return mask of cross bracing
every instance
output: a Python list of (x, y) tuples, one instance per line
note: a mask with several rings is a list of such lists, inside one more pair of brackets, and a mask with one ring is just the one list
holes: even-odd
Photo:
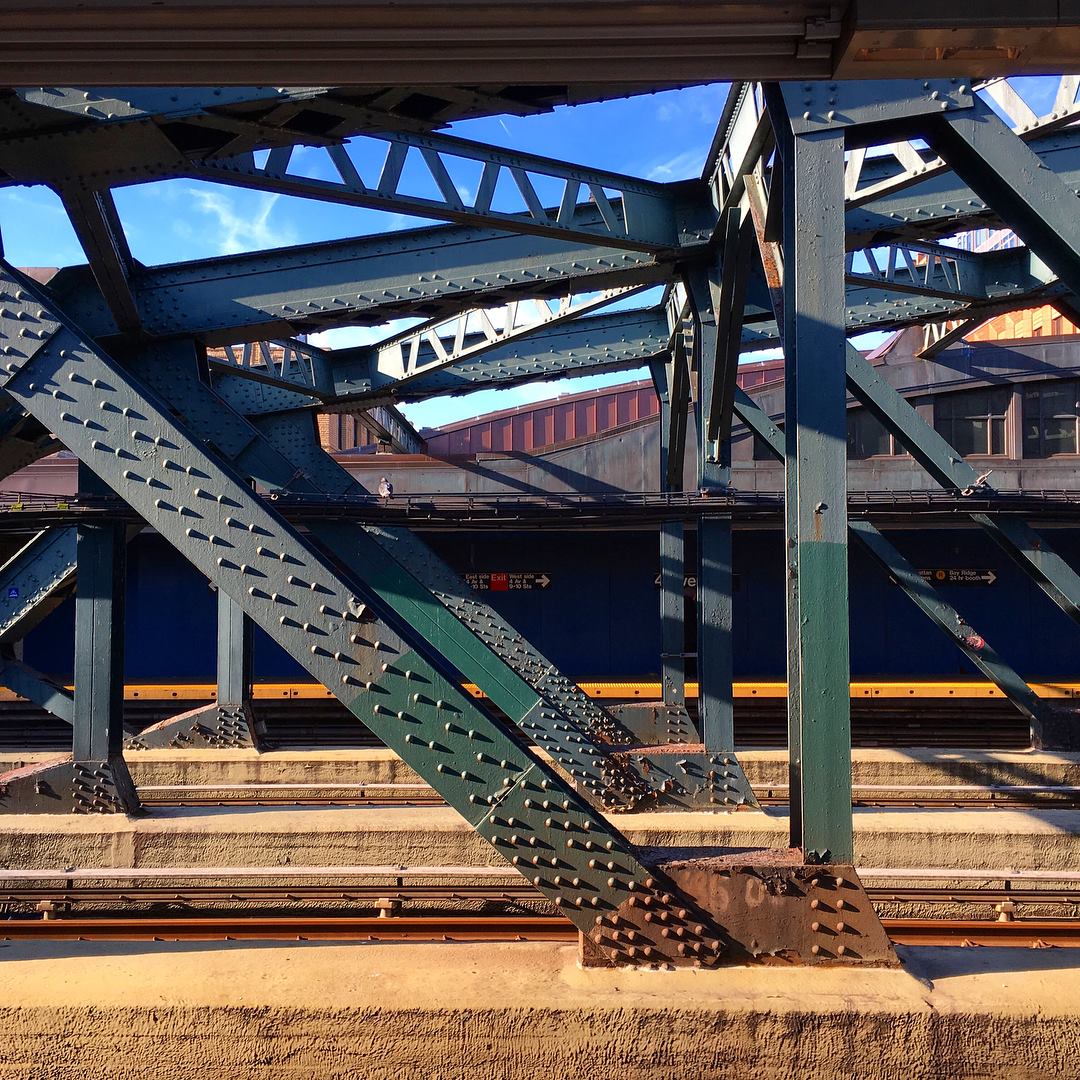
[[(880, 391), (845, 339), (859, 332), (950, 320), (969, 325), (993, 312), (1048, 301), (1070, 310), (1080, 277), (1075, 201), (1080, 174), (1077, 79), (1062, 77), (1042, 104), (1024, 99), (1025, 85), (944, 78), (918, 82), (745, 84), (734, 88), (700, 178), (671, 185), (467, 141), (433, 130), (454, 117), (514, 110), (512, 92), (442, 97), (421, 117), (384, 97), (321, 87), (170, 91), (45, 88), (0, 97), (0, 180), (54, 187), (88, 259), (41, 286), (6, 264), (0, 276), (5, 445), (16, 463), (61, 443), (81, 458), (85, 486), (106, 485), (215, 583), (222, 592), (219, 709), (199, 721), (212, 743), (245, 726), (245, 618), (271, 635), (438, 790), (610, 958), (714, 962), (726, 952), (724, 933), (604, 818), (602, 808), (754, 803), (733, 751), (730, 715), (731, 519), (708, 520), (702, 557), (703, 749), (665, 766), (625, 755), (634, 732), (587, 699), (410, 532), (326, 519), (299, 529), (283, 516), (275, 496), (338, 497), (363, 493), (317, 444), (314, 413), (351, 410), (396, 449), (416, 451), (421, 441), (394, 404), (538, 379), (649, 366), (661, 395), (664, 475), (674, 488), (694, 439), (702, 490), (724, 494), (731, 483), (727, 444), (734, 418), (752, 422), (734, 387), (739, 355), (769, 345), (783, 348), (790, 384), (783, 444), (759, 417), (752, 423), (785, 460), (792, 839), (810, 864), (851, 861), (846, 596), (848, 531), (866, 546), (942, 629), (956, 619), (871, 525), (847, 523), (843, 424), (850, 389), (957, 499), (996, 493), (897, 396)], [(112, 194), (118, 187), (182, 176), (435, 219), (440, 225), (154, 267), (133, 259)], [(123, 522), (88, 522), (38, 538), (4, 572), (37, 575), (33, 602), (10, 613), (12, 632), (72, 582), (71, 547), (87, 589), (76, 608), (81, 678), (72, 701), (5, 652), (0, 676), (71, 720), (77, 756), (69, 779), (75, 802), (87, 800), (79, 763), (100, 761), (113, 786), (89, 808), (133, 808), (119, 749), (118, 654), (103, 645), (122, 623)], [(1078, 577), (1026, 522), (978, 510), (973, 516), (1070, 615), (1080, 610)], [(329, 350), (300, 340), (311, 332), (383, 324), (404, 317), (421, 323), (368, 346)], [(965, 636), (960, 644), (1045, 731), (1051, 728), (1020, 675)], [(1005, 251), (976, 251), (962, 236), (990, 224), (1015, 229), (1023, 244)], [(461, 675), (478, 684), (501, 711), (498, 716), (460, 694)], [(665, 696), (681, 705), (679, 664), (665, 663)], [(638, 908), (677, 913), (674, 940)], [(300, 147), (319, 156), (319, 175), (298, 167)], [(676, 574), (668, 566), (661, 598), (669, 617)], [(678, 560), (682, 541), (666, 524), (665, 551)], [(518, 112), (548, 104), (519, 94)]]

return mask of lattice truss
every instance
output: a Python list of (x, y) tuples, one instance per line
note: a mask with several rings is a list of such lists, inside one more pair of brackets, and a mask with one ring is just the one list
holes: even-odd
[[(782, 345), (790, 364), (827, 292), (785, 286), (785, 265), (830, 280), (828, 325), (840, 344), (828, 382), (857, 395), (947, 490), (985, 497), (993, 491), (849, 347), (845, 369), (843, 339), (868, 331), (926, 325), (928, 356), (997, 313), (1050, 302), (1072, 318), (1080, 285), (1080, 79), (733, 85), (701, 178), (669, 185), (476, 143), (439, 131), (449, 120), (550, 108), (551, 100), (427, 87), (422, 116), (413, 94), (363, 97), (333, 88), (13, 89), (0, 97), (0, 184), (47, 184), (60, 194), (88, 264), (64, 269), (43, 287), (6, 264), (0, 274), (1, 469), (6, 474), (62, 444), (216, 584), (227, 605), (265, 629), (559, 906), (607, 960), (711, 963), (732, 954), (732, 931), (630, 843), (599, 811), (672, 806), (753, 806), (733, 745), (725, 661), (706, 619), (702, 651), (715, 662), (699, 728), (678, 737), (703, 748), (643, 749), (628, 722), (608, 715), (405, 530), (314, 521), (303, 535), (264, 497), (364, 495), (357, 482), (319, 448), (314, 419), (320, 411), (355, 412), (380, 437), (406, 452), (423, 448), (396, 405), (531, 380), (650, 367), (663, 403), (664, 476), (674, 487), (696, 412), (701, 487), (724, 487), (725, 445), (736, 420), (789, 460), (789, 545), (797, 554), (830, 537), (846, 545), (842, 463), (828, 476), (803, 479), (784, 442), (797, 429), (807, 455), (827, 432), (809, 397), (797, 422), (781, 431), (737, 390), (734, 374), (741, 354)], [(111, 194), (118, 187), (180, 176), (418, 216), (432, 227), (163, 266), (133, 260)], [(131, 808), (119, 747), (112, 735), (79, 753), (79, 723), (116, 725), (88, 689), (86, 705), (17, 662), (8, 647), (71, 585), (83, 549), (106, 585), (110, 569), (82, 528), (43, 532), (0, 571), (2, 678), (76, 725), (76, 759), (100, 763), (69, 778), (77, 809)], [(849, 775), (843, 775), (847, 682), (842, 701), (793, 628), (794, 727), (826, 702), (832, 744), (802, 743), (806, 784), (793, 786), (793, 840), (809, 863), (851, 860)], [(1036, 695), (865, 521), (851, 527), (914, 601), (1038, 724), (1046, 720)], [(975, 517), (1076, 618), (1080, 580), (1024, 522), (981, 513)], [(210, 743), (256, 737), (244, 732), (242, 681), (186, 725)], [(350, 325), (419, 324), (369, 347), (315, 348), (303, 335)], [(836, 615), (826, 575), (800, 579), (801, 602)], [(978, 251), (978, 230), (1014, 229), (1021, 242), (1007, 250)], [(700, 580), (703, 603), (731, 601), (722, 570)], [(461, 676), (480, 685), (498, 714), (458, 689)], [(835, 213), (834, 249), (812, 213)], [(141, 745), (176, 743), (176, 724)]]

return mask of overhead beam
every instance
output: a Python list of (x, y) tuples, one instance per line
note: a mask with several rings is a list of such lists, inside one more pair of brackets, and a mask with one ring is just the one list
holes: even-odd
[[(145, 331), (154, 336), (201, 336), (211, 345), (277, 339), (336, 326), (379, 323), (402, 316), (435, 317), (480, 306), (496, 306), (522, 296), (561, 296), (569, 292), (658, 283), (670, 276), (670, 267), (652, 254), (548, 237), (526, 237), (483, 229), (446, 226), (436, 228), (302, 246), (144, 269), (133, 276), (132, 285)], [(49, 286), (95, 338), (117, 332), (114, 321), (102, 310), (100, 298), (75, 269), (58, 273)]]
[[(186, 172), (192, 177), (320, 200), (538, 235), (597, 240), (635, 250), (665, 250), (702, 239), (701, 228), (681, 234), (675, 191), (667, 185), (437, 133), (370, 132), (361, 140), (366, 150), (372, 142), (382, 164), (370, 174), (346, 144), (306, 152), (301, 169), (294, 169), (294, 147), (275, 147), (259, 162), (253, 154), (195, 162)], [(312, 152), (322, 156), (322, 168), (332, 179), (312, 178)], [(473, 175), (477, 164), (482, 169), (478, 182)], [(430, 195), (415, 194), (418, 189), (430, 189)], [(711, 223), (704, 221), (700, 227), (711, 231)]]

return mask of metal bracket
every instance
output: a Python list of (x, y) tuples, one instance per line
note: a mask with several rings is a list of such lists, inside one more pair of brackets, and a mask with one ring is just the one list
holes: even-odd
[(37, 763), (0, 775), (0, 809), (7, 812), (72, 814), (111, 813), (139, 814), (143, 811), (125, 762), (120, 756), (100, 761), (74, 761), (70, 756), (43, 763)]
[(161, 721), (127, 740), (125, 748), (131, 750), (208, 747), (222, 749), (265, 749), (265, 725), (256, 721), (250, 705), (213, 703)]
[(676, 811), (710, 809), (758, 808), (757, 800), (734, 753), (710, 753), (690, 751), (682, 748), (653, 747), (624, 751), (612, 756), (641, 777), (646, 788), (645, 794), (634, 801), (630, 809), (637, 811)]
[(647, 747), (660, 745), (701, 743), (701, 735), (684, 705), (633, 702), (606, 706), (608, 713), (630, 732), (636, 744)]

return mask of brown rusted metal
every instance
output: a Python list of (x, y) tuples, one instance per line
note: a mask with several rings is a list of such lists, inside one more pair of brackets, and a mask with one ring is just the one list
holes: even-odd
[[(852, 865), (819, 866), (804, 863), (799, 851), (762, 851), (668, 859), (659, 866), (681, 894), (698, 903), (723, 930), (711, 964), (781, 963), (798, 964), (867, 964), (892, 967), (899, 963), (884, 929)], [(649, 921), (665, 924), (676, 914), (662, 907), (644, 912)], [(582, 962), (587, 966), (597, 965), (598, 957), (583, 939)], [(694, 950), (678, 951), (679, 960), (695, 960)]]

